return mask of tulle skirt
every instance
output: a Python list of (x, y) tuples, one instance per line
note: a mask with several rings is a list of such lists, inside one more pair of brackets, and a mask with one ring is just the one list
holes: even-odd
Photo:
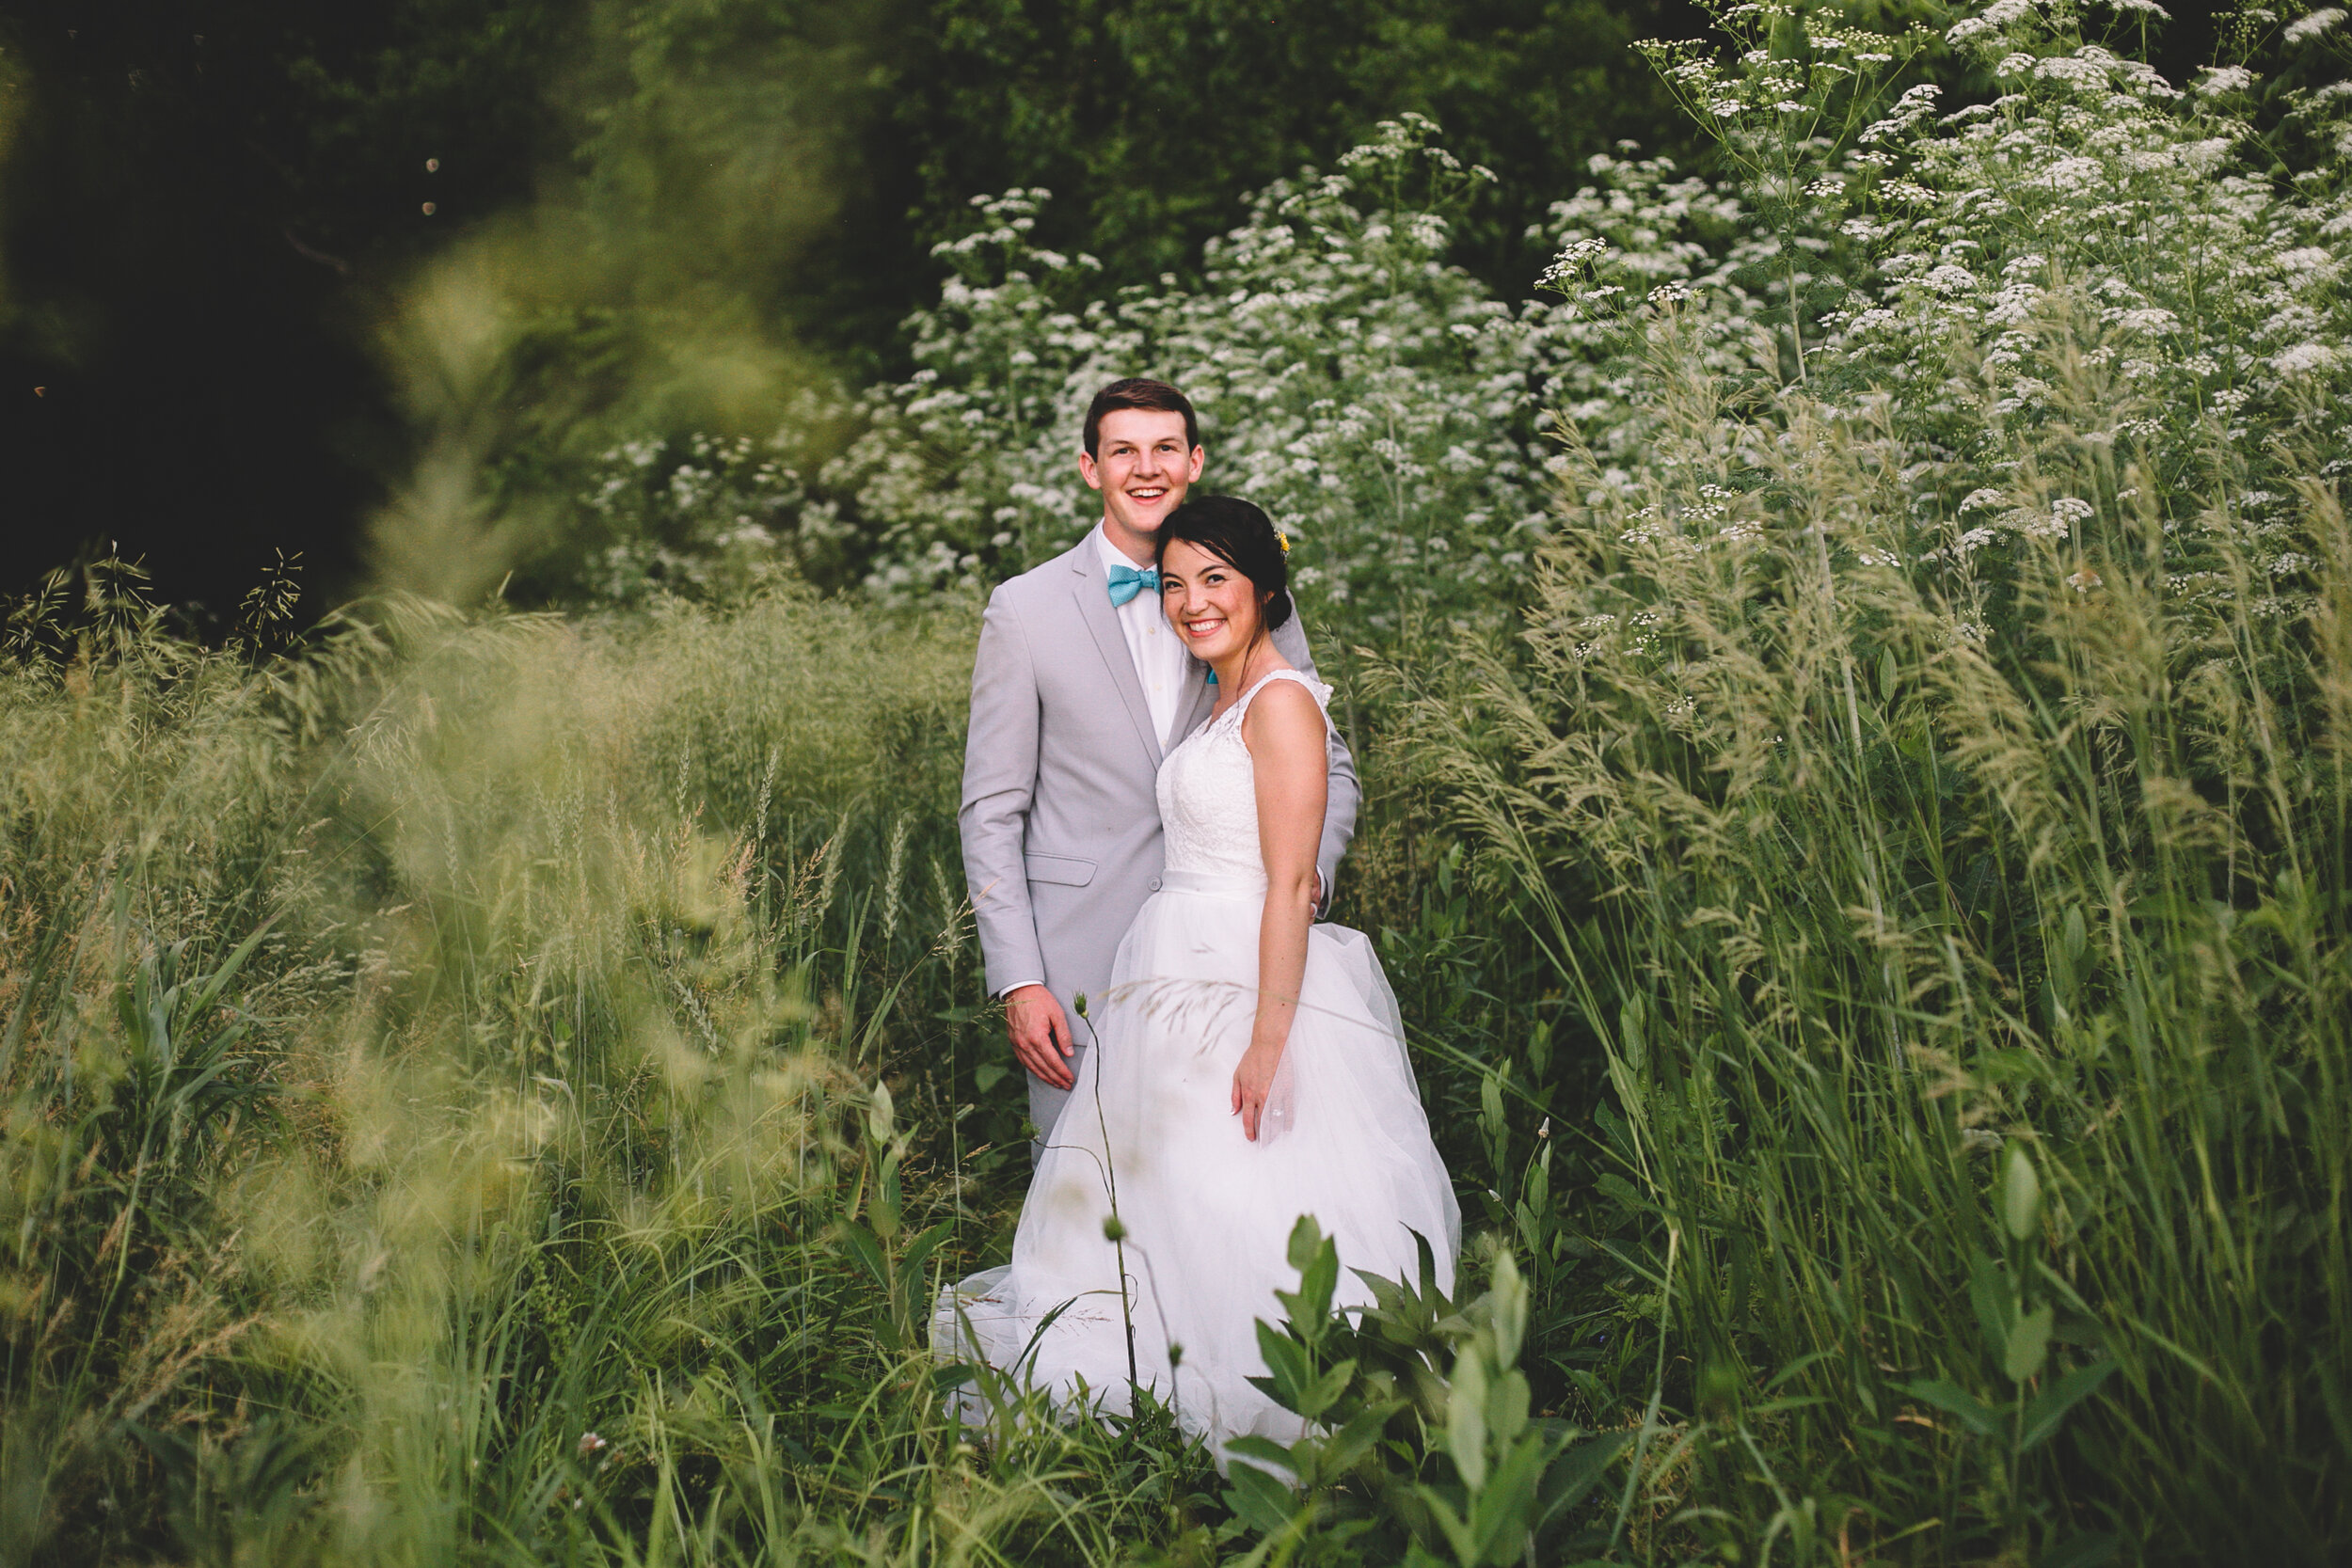
[[(1120, 946), (1110, 993), (1089, 1001), (1096, 1038), (1036, 1167), (1009, 1266), (981, 1273), (941, 1293), (932, 1344), (942, 1356), (981, 1360), (1050, 1391), (1057, 1404), (1125, 1411), (1131, 1368), (1189, 1431), (1222, 1441), (1247, 1433), (1293, 1441), (1303, 1425), (1246, 1380), (1265, 1372), (1254, 1323), (1282, 1316), (1273, 1291), (1298, 1285), (1286, 1247), (1299, 1216), (1311, 1214), (1339, 1247), (1342, 1306), (1367, 1306), (1373, 1297), (1354, 1272), (1417, 1278), (1416, 1231), (1428, 1242), (1449, 1292), (1459, 1243), (1459, 1209), (1427, 1128), (1392, 992), (1363, 933), (1325, 924), (1312, 927), (1299, 1005), (1257, 1142), (1231, 1108), (1232, 1076), (1249, 1041), (1255, 1012), (1262, 879), (1168, 872)], [(1105, 1238), (1115, 1205), (1124, 1240)]]

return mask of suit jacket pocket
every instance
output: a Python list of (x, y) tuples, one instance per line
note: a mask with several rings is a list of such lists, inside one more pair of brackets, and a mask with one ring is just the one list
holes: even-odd
[(1096, 863), (1090, 860), (1032, 852), (1024, 855), (1027, 880), (1073, 886), (1085, 886), (1090, 883), (1096, 870)]

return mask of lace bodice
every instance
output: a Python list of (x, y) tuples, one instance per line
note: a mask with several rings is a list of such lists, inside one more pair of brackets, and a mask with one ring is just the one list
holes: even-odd
[(1305, 687), (1322, 708), (1327, 706), (1330, 689), (1295, 670), (1273, 671), (1249, 688), (1226, 712), (1204, 722), (1166, 757), (1156, 778), (1156, 794), (1165, 834), (1166, 864), (1168, 871), (1264, 879), (1259, 833), (1253, 762), (1240, 730), (1248, 705), (1273, 681), (1292, 680)]

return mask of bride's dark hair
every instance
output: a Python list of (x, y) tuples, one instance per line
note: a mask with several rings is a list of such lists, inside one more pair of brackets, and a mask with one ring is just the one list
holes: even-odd
[(1243, 499), (1230, 495), (1192, 495), (1169, 514), (1157, 531), (1155, 560), (1162, 562), (1171, 541), (1187, 541), (1230, 564), (1250, 579), (1263, 599), (1263, 623), (1270, 633), (1290, 620), (1294, 607), (1287, 586), (1287, 545), (1263, 510)]

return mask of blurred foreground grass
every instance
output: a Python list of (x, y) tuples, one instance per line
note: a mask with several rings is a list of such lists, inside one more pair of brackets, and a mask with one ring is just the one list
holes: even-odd
[[(97, 578), (69, 659), (13, 662), (0, 713), (11, 793), (5, 866), (8, 1422), (0, 1439), (1, 1547), (15, 1561), (180, 1554), (208, 1560), (447, 1560), (630, 1537), (656, 1553), (743, 1526), (775, 1548), (890, 1513), (906, 1470), (958, 1463), (906, 1360), (910, 1323), (834, 1246), (835, 1222), (858, 1217), (889, 1245), (920, 1217), (973, 1218), (961, 1181), (995, 1170), (1017, 1119), (956, 1115), (987, 1053), (954, 1003), (969, 966), (951, 825), (968, 627), (953, 611), (901, 625), (784, 596), (723, 618), (684, 612), (621, 630), (382, 604), (286, 661), (201, 652), (168, 638), (135, 600)], [(1044, 1485), (1000, 1487), (966, 1467), (963, 1508), (1057, 1528)]]

